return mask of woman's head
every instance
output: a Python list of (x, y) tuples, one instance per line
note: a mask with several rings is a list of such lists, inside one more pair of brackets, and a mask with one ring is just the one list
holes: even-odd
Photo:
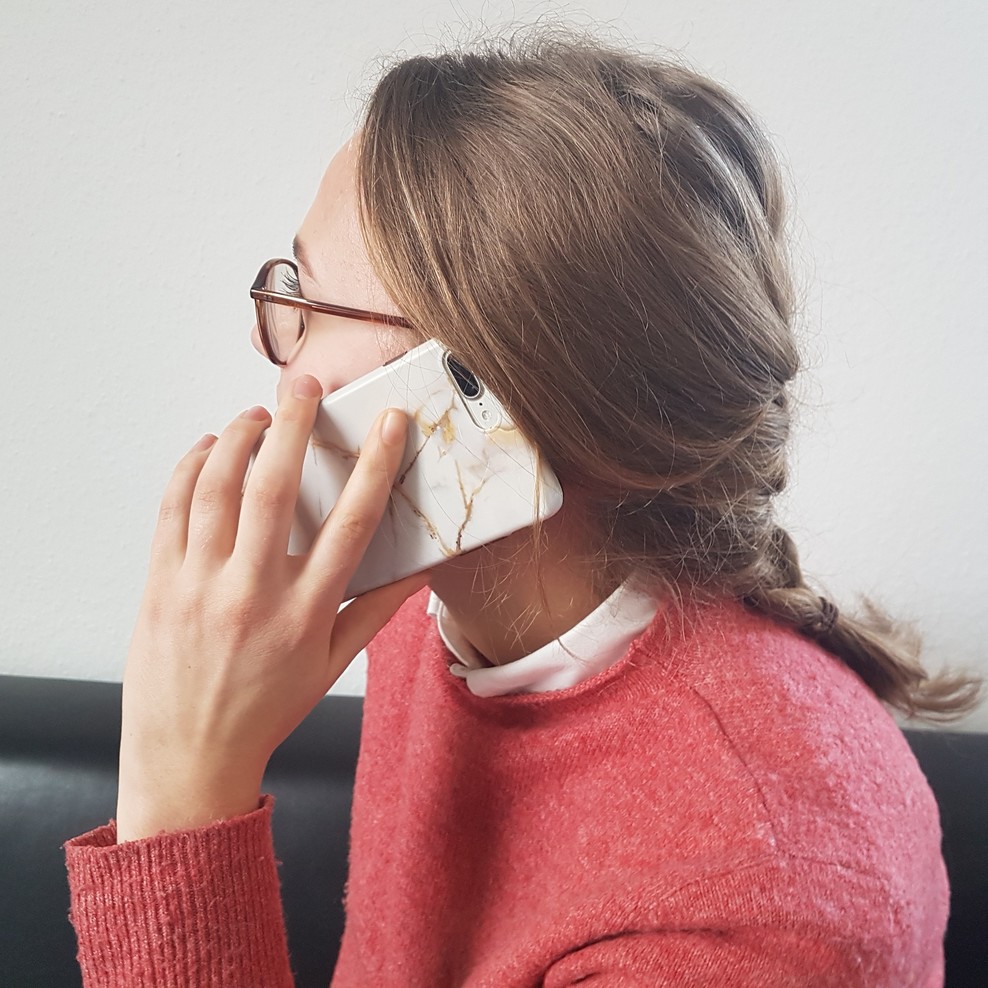
[[(372, 93), (356, 139), (341, 152), (343, 168), (329, 172), (301, 232), (303, 242), (328, 222), (349, 232), (340, 250), (358, 249), (357, 300), (340, 302), (402, 314), (426, 336), (439, 338), (490, 387), (558, 474), (569, 504), (578, 504), (600, 570), (631, 575), (661, 587), (670, 597), (734, 596), (817, 639), (855, 669), (884, 700), (914, 714), (949, 717), (973, 706), (975, 685), (962, 677), (929, 680), (916, 660), (916, 649), (869, 601), (867, 618), (834, 617), (804, 580), (792, 539), (775, 523), (773, 497), (786, 486), (792, 384), (800, 363), (793, 328), (797, 307), (786, 240), (783, 180), (772, 146), (751, 110), (728, 89), (676, 62), (614, 48), (592, 37), (542, 29), (507, 41), (486, 42), (465, 51), (405, 59), (387, 71)], [(361, 350), (369, 368), (415, 340), (389, 339)], [(346, 277), (334, 249), (311, 277)], [(333, 190), (351, 169), (354, 200)], [(321, 374), (309, 365), (285, 372)]]
[(780, 173), (768, 141), (746, 107), (719, 85), (679, 65), (580, 41), (542, 34), (521, 42), (491, 45), (475, 52), (408, 59), (387, 72), (370, 99), (356, 162), (362, 225), (370, 256), (390, 297), (406, 317), (443, 341), (493, 390), (560, 476), (567, 498), (580, 498), (598, 522), (601, 562), (646, 574), (675, 589), (746, 594), (775, 577), (771, 497), (786, 485), (784, 448), (791, 424), (787, 384), (797, 372), (798, 356), (792, 333), (793, 293), (783, 234), (784, 204)]

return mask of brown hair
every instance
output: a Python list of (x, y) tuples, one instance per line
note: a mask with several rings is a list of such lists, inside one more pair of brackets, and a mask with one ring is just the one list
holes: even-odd
[(366, 104), (357, 159), (359, 215), (370, 258), (384, 286), (408, 319), (442, 341), (489, 386), (558, 474), (568, 499), (577, 494), (597, 524), (600, 566), (654, 582), (678, 600), (729, 595), (818, 641), (857, 673), (882, 701), (912, 717), (931, 721), (957, 719), (979, 702), (981, 681), (958, 673), (928, 677), (918, 660), (919, 637), (865, 597), (862, 616), (840, 613), (806, 584), (792, 538), (775, 522), (773, 499), (787, 484), (786, 451), (793, 401), (789, 386), (801, 365), (793, 328), (797, 303), (784, 229), (787, 216), (781, 170), (767, 136), (750, 109), (726, 87), (669, 58), (646, 55), (567, 29), (541, 27), (534, 32), (483, 41), (462, 51), (403, 59), (384, 73)]

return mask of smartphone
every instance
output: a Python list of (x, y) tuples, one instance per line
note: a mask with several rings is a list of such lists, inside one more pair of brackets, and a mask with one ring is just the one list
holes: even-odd
[(371, 426), (384, 407), (402, 408), (409, 414), (406, 446), (384, 516), (345, 592), (344, 601), (427, 568), (551, 517), (562, 505), (562, 492), (556, 475), (521, 434), (496, 397), (437, 340), (428, 340), (322, 399), (305, 457), (289, 546), (291, 555), (307, 552), (346, 484)]

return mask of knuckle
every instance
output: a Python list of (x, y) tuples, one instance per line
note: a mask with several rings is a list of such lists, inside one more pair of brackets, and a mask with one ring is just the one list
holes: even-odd
[(174, 615), (177, 624), (182, 627), (190, 627), (196, 624), (203, 614), (204, 608), (201, 595), (197, 590), (190, 588), (176, 587), (173, 594), (167, 596), (168, 604), (162, 606), (162, 613), (167, 608), (167, 612)]
[(280, 513), (286, 510), (293, 496), (287, 488), (266, 484), (257, 484), (248, 488), (245, 494), (245, 498), (249, 498), (251, 502), (263, 512), (272, 513)]
[(229, 629), (230, 633), (236, 633), (242, 629), (255, 627), (258, 619), (256, 602), (248, 597), (236, 597), (225, 605), (222, 612), (223, 627)]
[(235, 644), (246, 633), (257, 627), (259, 603), (257, 597), (247, 588), (231, 586), (222, 578), (203, 579), (199, 577), (175, 587), (174, 593), (169, 596), (171, 612), (176, 626), (189, 629), (208, 629), (211, 635), (218, 634), (226, 643)]
[(219, 510), (223, 505), (225, 501), (224, 493), (221, 489), (214, 486), (206, 486), (201, 488), (197, 488), (195, 492), (194, 499), (197, 509), (202, 511), (211, 512)]
[(313, 416), (312, 410), (300, 401), (292, 401), (279, 406), (277, 415), (282, 421), (294, 423), (305, 423), (311, 420)]
[(343, 543), (350, 546), (358, 544), (366, 537), (369, 526), (364, 518), (352, 511), (341, 511), (333, 520), (333, 525), (338, 539)]
[(163, 500), (159, 506), (158, 519), (159, 523), (166, 525), (175, 520), (180, 520), (184, 518), (184, 509), (180, 500), (170, 497)]

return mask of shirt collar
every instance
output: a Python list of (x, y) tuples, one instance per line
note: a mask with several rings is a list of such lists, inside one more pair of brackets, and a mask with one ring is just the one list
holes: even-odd
[(651, 624), (660, 602), (658, 594), (634, 589), (626, 581), (594, 610), (573, 627), (557, 638), (531, 653), (502, 666), (490, 666), (471, 645), (456, 626), (444, 604), (435, 593), (430, 592), (426, 613), (435, 617), (439, 633), (450, 652), (459, 660), (449, 666), (451, 674), (463, 678), (471, 692), (483, 697), (522, 692), (545, 692), (564, 689), (591, 677), (611, 665), (623, 656), (634, 639)]

